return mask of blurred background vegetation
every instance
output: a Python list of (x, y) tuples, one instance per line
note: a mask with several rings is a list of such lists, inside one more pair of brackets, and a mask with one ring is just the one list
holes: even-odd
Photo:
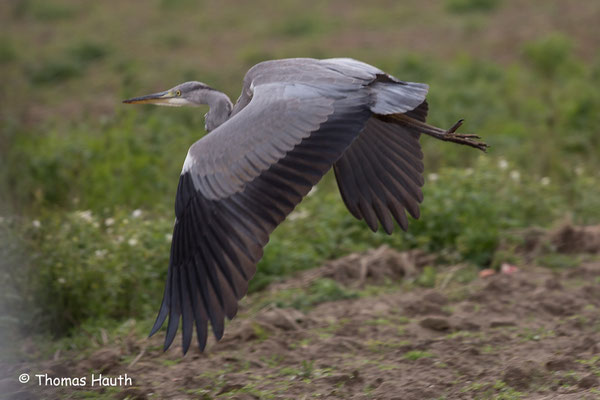
[(420, 221), (411, 221), (409, 233), (372, 234), (363, 222), (355, 221), (345, 209), (330, 174), (272, 237), (250, 290), (259, 290), (275, 279), (344, 254), (384, 244), (400, 249), (419, 248), (439, 254), (439, 263), (467, 262), (477, 267), (495, 267), (509, 255), (497, 251), (499, 242), (525, 227), (550, 227), (566, 218), (580, 224), (600, 222), (600, 55), (598, 51), (600, 2), (548, 0), (340, 1), (256, 1), (252, 2), (173, 0), (79, 2), (74, 0), (8, 0), (0, 3), (0, 71), (0, 275), (3, 332), (23, 330), (59, 337), (77, 332), (82, 327), (109, 326), (129, 318), (152, 320), (161, 300), (168, 259), (175, 188), (187, 148), (204, 133), (203, 110), (122, 106), (121, 99), (165, 89), (186, 80), (200, 80), (237, 98), (246, 69), (263, 60), (288, 57), (352, 57), (371, 63), (402, 79), (430, 83), (430, 122), (446, 128), (460, 118), (466, 118), (465, 132), (479, 132), (492, 147), (489, 154), (423, 138), (426, 166), (425, 198)]

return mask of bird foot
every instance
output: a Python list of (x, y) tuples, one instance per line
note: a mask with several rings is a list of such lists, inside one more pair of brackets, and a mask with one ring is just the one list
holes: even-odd
[(452, 133), (456, 132), (457, 129), (463, 124), (464, 120), (465, 119), (461, 119), (457, 121), (451, 128), (446, 131), (448, 133)]
[(464, 120), (460, 118), (452, 127), (447, 130), (441, 135), (440, 139), (476, 148), (486, 153), (488, 147), (490, 146), (485, 143), (474, 139), (481, 139), (481, 137), (475, 134), (462, 134), (456, 133), (457, 129), (463, 124)]
[(396, 123), (409, 127), (414, 130), (436, 138), (440, 140), (452, 142), (476, 148), (484, 152), (486, 152), (489, 145), (475, 139), (481, 139), (480, 136), (473, 134), (462, 134), (456, 133), (457, 129), (462, 125), (464, 120), (462, 118), (451, 127), (447, 131), (410, 117), (405, 114), (396, 114), (388, 116), (380, 116), (380, 118), (386, 121), (390, 120)]

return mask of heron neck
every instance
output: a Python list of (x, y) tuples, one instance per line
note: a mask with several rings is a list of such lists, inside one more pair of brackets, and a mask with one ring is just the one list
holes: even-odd
[(232, 103), (226, 94), (215, 90), (209, 90), (206, 95), (206, 101), (209, 106), (209, 111), (206, 115), (205, 120), (206, 126), (206, 130), (210, 132), (223, 123), (229, 118), (233, 107)]

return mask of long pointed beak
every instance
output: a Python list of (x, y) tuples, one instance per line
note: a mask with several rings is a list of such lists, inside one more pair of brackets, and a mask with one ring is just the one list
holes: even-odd
[(170, 91), (164, 91), (156, 93), (124, 100), (123, 99), (123, 103), (128, 104), (160, 104), (168, 102), (168, 100), (174, 97)]

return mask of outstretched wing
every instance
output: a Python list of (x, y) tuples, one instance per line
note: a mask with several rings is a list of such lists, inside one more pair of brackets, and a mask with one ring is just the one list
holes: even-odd
[[(406, 210), (414, 218), (420, 217), (419, 204), (423, 199), (421, 188), (424, 183), (422, 175), (424, 167), (422, 160), (423, 156), (419, 141), (420, 134), (404, 126), (381, 120), (374, 115), (369, 120), (364, 130), (334, 165), (335, 175), (341, 195), (349, 211), (358, 219), (363, 219), (374, 232), (378, 229), (380, 223), (389, 235), (393, 230), (394, 220), (406, 231), (408, 224)], [(408, 112), (408, 115), (424, 122), (427, 115), (428, 107), (427, 102), (423, 102), (420, 106)]]
[(370, 93), (355, 86), (269, 83), (256, 86), (250, 103), (226, 122), (191, 147), (180, 178), (175, 205), (176, 216), (167, 281), (161, 307), (151, 334), (155, 333), (169, 316), (165, 345), (166, 350), (175, 338), (181, 316), (183, 352), (188, 351), (195, 323), (200, 350), (206, 347), (208, 320), (218, 341), (223, 336), (225, 316), (231, 319), (237, 312), (237, 301), (246, 294), (248, 282), (254, 274), (264, 246), (275, 227), (286, 217), (360, 133), (371, 114), (369, 109)]

